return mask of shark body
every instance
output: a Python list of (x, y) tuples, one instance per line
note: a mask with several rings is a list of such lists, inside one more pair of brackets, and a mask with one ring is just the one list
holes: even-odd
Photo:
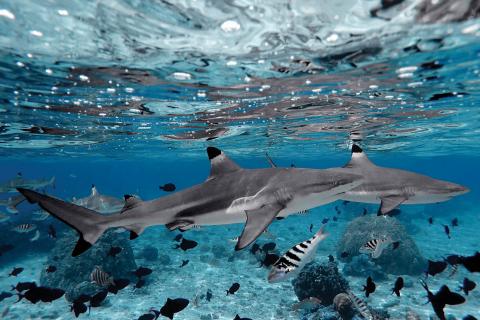
[(0, 193), (12, 193), (17, 192), (17, 188), (24, 188), (33, 189), (38, 190), (36, 189), (44, 188), (50, 186), (55, 186), (55, 177), (48, 179), (31, 179), (33, 180), (24, 179), (21, 173), (18, 173), (16, 177), (7, 181), (0, 185)]
[(220, 225), (246, 222), (235, 248), (237, 250), (243, 249), (256, 239), (276, 217), (284, 217), (297, 212), (332, 202), (340, 198), (343, 193), (359, 185), (362, 180), (361, 176), (340, 168), (322, 170), (316, 169), (284, 168), (244, 169), (240, 167), (217, 148), (209, 147), (207, 151), (211, 164), (211, 174), (205, 182), (173, 194), (149, 201), (142, 201), (132, 196), (125, 195), (125, 205), (121, 213), (106, 216), (89, 209), (29, 190), (20, 188), (19, 191), (32, 203), (38, 203), (41, 207), (79, 232), (80, 238), (72, 254), (76, 256), (88, 249), (107, 229), (121, 227), (131, 231), (130, 238), (136, 238), (146, 227), (154, 225), (164, 225), (171, 230), (178, 229), (186, 230), (196, 225)]

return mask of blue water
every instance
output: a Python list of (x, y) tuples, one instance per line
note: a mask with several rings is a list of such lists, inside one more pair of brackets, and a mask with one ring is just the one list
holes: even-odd
[[(380, 11), (381, 19), (369, 14), (381, 1), (326, 1), (321, 6), (312, 1), (259, 3), (255, 1), (140, 2), (131, 0), (50, 2), (8, 1), (0, 2), (0, 188), (19, 173), (27, 180), (55, 177), (55, 183), (37, 190), (68, 201), (89, 196), (92, 183), (100, 193), (122, 200), (125, 194), (133, 194), (145, 201), (168, 195), (158, 187), (173, 182), (177, 192), (205, 181), (211, 168), (205, 148), (215, 146), (244, 168), (269, 168), (265, 152), (281, 167), (324, 168), (341, 167), (349, 161), (351, 144), (358, 143), (376, 165), (411, 171), (467, 186), (471, 192), (437, 204), (400, 205), (400, 214), (386, 219), (397, 219), (419, 249), (420, 258), (440, 261), (450, 254), (472, 255), (480, 249), (478, 202), (480, 195), (478, 167), (480, 160), (480, 116), (476, 106), (480, 103), (480, 24), (476, 2), (410, 0)], [(269, 268), (259, 267), (264, 253), (251, 254), (249, 248), (235, 253), (235, 242), (243, 228), (242, 224), (199, 227), (181, 234), (187, 239), (198, 241), (198, 246), (185, 252), (174, 248), (177, 231), (170, 232), (163, 226), (150, 227), (136, 239), (126, 242), (132, 251), (131, 262), (153, 269), (143, 288), (134, 289), (135, 281), (79, 318), (104, 319), (137, 319), (152, 308), (159, 310), (168, 298), (188, 298), (189, 306), (175, 315), (175, 319), (233, 319), (237, 315), (254, 319), (341, 319), (330, 304), (296, 308), (299, 301), (291, 280), (273, 284), (267, 282)], [(374, 279), (378, 288), (368, 299), (361, 290), (370, 272), (354, 275), (346, 273), (349, 262), (340, 258), (338, 250), (347, 225), (362, 215), (364, 208), (374, 217), (379, 205), (358, 203), (345, 204), (340, 200), (273, 223), (256, 243), (275, 242), (277, 255), (312, 236), (308, 228), (318, 229), (326, 217), (330, 236), (319, 246), (313, 265), (326, 264), (331, 254), (353, 293), (364, 300), (370, 308), (388, 313), (390, 319), (405, 319), (408, 310), (414, 310), (421, 319), (434, 319), (434, 312), (419, 281), (425, 274), (385, 274), (383, 279)], [(38, 206), (21, 202), (16, 214), (0, 206), (0, 246), (11, 243), (14, 247), (0, 255), (0, 294), (21, 281), (43, 282), (45, 269), (59, 252), (69, 255), (63, 241), (72, 235), (70, 228), (52, 216), (37, 222)], [(444, 308), (447, 319), (462, 319), (468, 315), (480, 318), (480, 292), (478, 287), (466, 295), (458, 289), (465, 277), (480, 285), (480, 276), (461, 267), (453, 276), (449, 269), (426, 280), (433, 293), (444, 284), (467, 299), (465, 303)], [(0, 319), (75, 319), (66, 296), (52, 302), (34, 304), (14, 296), (0, 300)], [(83, 282), (91, 270), (81, 270), (82, 255), (62, 266), (62, 260), (54, 262), (59, 269), (75, 269)], [(397, 276), (403, 276), (406, 284), (400, 299), (390, 293)], [(35, 224), (36, 230), (25, 233), (14, 232), (14, 227), (26, 223)], [(143, 252), (147, 246), (158, 252), (158, 259), (147, 259)], [(242, 286), (234, 296), (224, 294), (235, 281)], [(113, 258), (100, 254), (94, 264), (104, 265)], [(14, 267), (25, 268), (17, 277), (7, 276)], [(56, 240), (47, 235), (50, 225), (58, 232)], [(19, 193), (1, 193), (0, 201)], [(444, 233), (444, 224), (450, 226), (451, 239)], [(214, 294), (210, 302), (204, 297), (208, 289)], [(114, 233), (113, 237), (126, 238), (128, 233)], [(451, 226), (453, 218), (458, 218), (458, 227)], [(122, 270), (127, 278), (134, 270)], [(332, 221), (339, 207), (338, 221)], [(75, 274), (65, 280), (75, 282)], [(183, 260), (190, 262), (180, 269)]]

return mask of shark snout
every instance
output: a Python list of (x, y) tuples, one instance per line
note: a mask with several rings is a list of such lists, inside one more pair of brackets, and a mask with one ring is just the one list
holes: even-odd
[(469, 188), (457, 184), (453, 184), (453, 183), (449, 185), (448, 190), (450, 195), (455, 196), (464, 194), (469, 192), (470, 191)]

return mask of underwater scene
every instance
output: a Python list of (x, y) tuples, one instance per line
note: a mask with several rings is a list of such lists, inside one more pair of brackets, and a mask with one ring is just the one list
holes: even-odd
[(142, 0), (1, 0), (0, 11), (0, 319), (160, 319), (239, 320), (480, 319), (480, 138), (480, 0), (225, 0)]

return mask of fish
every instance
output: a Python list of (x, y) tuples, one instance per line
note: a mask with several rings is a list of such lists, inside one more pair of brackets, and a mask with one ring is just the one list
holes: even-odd
[(226, 291), (227, 295), (232, 295), (236, 293), (239, 289), (240, 288), (240, 284), (236, 282), (231, 285), (231, 287), (227, 290)]
[(37, 241), (40, 237), (40, 232), (41, 231), (37, 230), (36, 229), (35, 234), (31, 239), (28, 240), (31, 242)]
[(102, 270), (100, 266), (95, 266), (93, 270), (90, 275), (90, 280), (91, 282), (103, 287), (107, 286), (114, 285), (113, 277), (111, 276), (107, 273)]
[(398, 277), (395, 282), (394, 287), (392, 290), (392, 294), (395, 293), (399, 298), (400, 296), (400, 291), (404, 286), (404, 281), (402, 277)]
[(449, 226), (447, 225), (443, 225), (444, 227), (444, 231), (448, 238), (451, 239)]
[(213, 294), (211, 290), (209, 289), (208, 288), (206, 295), (206, 299), (209, 303), (213, 297)]
[(49, 226), (48, 233), (49, 237), (53, 239), (56, 239), (57, 238), (56, 231), (53, 225), (51, 223)]
[(14, 231), (18, 233), (28, 233), (32, 231), (36, 230), (36, 227), (37, 228), (35, 224), (25, 223), (26, 224), (22, 224), (18, 225), (11, 230)]
[(458, 266), (459, 266), (458, 264), (455, 264), (451, 265), (451, 271), (448, 277), (451, 278), (456, 274), (458, 270)]
[(1, 256), (7, 252), (12, 250), (13, 248), (14, 250), (14, 246), (10, 244), (4, 244), (0, 245), (0, 256)]
[(434, 276), (442, 272), (446, 269), (447, 265), (447, 262), (443, 261), (436, 261), (428, 260), (428, 265), (426, 273), (428, 275)]
[(389, 245), (393, 243), (392, 239), (388, 236), (380, 239), (373, 239), (364, 244), (361, 248), (360, 246), (359, 252), (362, 253), (370, 254), (373, 259), (376, 259), (380, 257), (383, 252)]
[(233, 320), (251, 320), (253, 319), (249, 318), (240, 317), (237, 313)]
[(334, 255), (330, 255), (328, 256), (329, 262), (334, 262), (335, 260), (333, 256)]
[(158, 319), (160, 315), (160, 311), (154, 309), (150, 309), (149, 312), (149, 313), (144, 314), (139, 317), (138, 320), (154, 320)]
[(270, 251), (273, 251), (275, 249), (276, 245), (274, 242), (270, 242), (265, 244), (262, 246), (262, 251), (266, 253)]
[(176, 190), (176, 186), (172, 183), (167, 183), (162, 186), (159, 186), (159, 190), (160, 189), (166, 192), (172, 192)]
[(182, 263), (179, 267), (181, 268), (185, 266), (189, 263), (189, 260), (182, 260)]
[(329, 220), (329, 218), (325, 218), (320, 222), (323, 224), (327, 224)]
[(114, 257), (122, 251), (122, 248), (120, 247), (115, 246), (111, 246), (109, 251), (107, 255), (107, 256)]
[(50, 265), (44, 270), (48, 273), (52, 273), (56, 271), (58, 269), (54, 266)]
[(208, 147), (207, 151), (211, 166), (210, 177), (203, 183), (163, 197), (149, 201), (143, 201), (131, 195), (125, 195), (125, 204), (119, 214), (103, 215), (96, 211), (49, 196), (30, 189), (18, 188), (19, 192), (25, 196), (30, 203), (37, 203), (52, 215), (76, 230), (81, 235), (71, 255), (77, 256), (89, 249), (107, 229), (121, 227), (130, 231), (130, 238), (134, 239), (141, 234), (146, 227), (154, 225), (165, 225), (170, 231), (195, 225), (220, 225), (246, 222), (244, 228), (235, 247), (235, 251), (243, 249), (255, 241), (276, 217), (284, 217), (304, 209), (309, 209), (335, 201), (345, 192), (359, 185), (363, 180), (363, 175), (347, 172), (345, 168), (321, 169), (287, 168), (245, 169), (240, 167), (222, 151), (214, 147)]
[(179, 245), (175, 245), (174, 248), (177, 249), (179, 248), (184, 251), (195, 248), (198, 244), (196, 241), (192, 240), (188, 240), (184, 238), (182, 238), (181, 242)]
[(362, 215), (365, 216), (369, 213), (368, 212), (366, 208), (364, 208), (362, 212)]
[(260, 267), (265, 266), (265, 267), (269, 267), (275, 263), (275, 262), (279, 260), (280, 257), (276, 254), (268, 253), (266, 253), (264, 258), (261, 262)]
[(73, 198), (73, 203), (80, 206), (96, 211), (103, 214), (111, 214), (120, 212), (124, 206), (124, 202), (119, 198), (99, 193), (95, 185), (92, 184), (91, 188), (90, 195), (84, 198), (78, 199)]
[(350, 254), (348, 252), (344, 251), (340, 254), (341, 259), (342, 258), (347, 258)]
[(376, 286), (372, 278), (370, 276), (367, 278), (366, 285), (364, 285), (362, 291), (364, 291), (367, 298), (368, 298), (370, 294), (375, 292), (376, 288)]
[(12, 193), (17, 192), (17, 188), (24, 188), (34, 190), (45, 188), (52, 185), (55, 189), (55, 177), (48, 179), (34, 179), (30, 180), (24, 179), (22, 173), (18, 172), (15, 178), (11, 179), (0, 185), (0, 193)]
[(339, 206), (335, 206), (334, 208), (336, 212), (337, 215), (341, 214), (341, 212), (339, 208), (337, 207)]
[(7, 211), (10, 213), (18, 213), (18, 211), (17, 206), (21, 204), (22, 202), (26, 200), (24, 196), (20, 194), (13, 196), (6, 199), (1, 199), (0, 202), (0, 206), (5, 206)]
[(476, 252), (474, 255), (470, 256), (461, 256), (459, 257), (460, 263), (461, 264), (470, 272), (480, 272), (480, 252)]
[(75, 317), (79, 317), (80, 314), (86, 313), (88, 309), (85, 303), (89, 301), (90, 299), (91, 298), (87, 295), (83, 294), (81, 295), (75, 299), (70, 307), (70, 311), (73, 312), (74, 312)]
[(10, 218), (10, 216), (2, 213), (0, 211), (0, 223), (3, 222), (5, 222), (9, 220)]
[(128, 279), (114, 279), (112, 285), (108, 286), (107, 290), (112, 293), (115, 294), (117, 294), (119, 290), (121, 290), (128, 286), (130, 282)]
[(433, 217), (429, 217), (428, 220), (429, 224), (432, 225), (433, 223)]
[(139, 278), (144, 277), (151, 274), (153, 271), (152, 269), (145, 267), (139, 267), (135, 272), (134, 270), (134, 275), (138, 277)]
[(173, 319), (175, 314), (180, 312), (185, 309), (188, 305), (189, 304), (189, 300), (182, 298), (173, 299), (167, 298), (167, 300), (160, 310), (160, 314), (170, 319)]
[(31, 303), (35, 304), (39, 302), (51, 302), (60, 298), (65, 294), (65, 291), (61, 289), (39, 286), (35, 285), (30, 288), (26, 290), (24, 294), (19, 293), (18, 296), (19, 298), (17, 302), (22, 300), (24, 298), (31, 302)]
[(456, 217), (452, 219), (451, 224), (452, 227), (458, 227), (458, 217), (457, 219)]
[(36, 221), (43, 221), (49, 218), (50, 216), (51, 215), (47, 212), (43, 210), (39, 210), (32, 213), (36, 215), (36, 217), (31, 218)]
[(367, 320), (372, 320), (374, 319), (371, 312), (364, 301), (349, 291), (347, 291), (347, 293), (355, 308), (361, 315), (361, 316)]
[(303, 299), (299, 302), (292, 305), (292, 310), (295, 311), (301, 310), (312, 311), (315, 309), (319, 308), (321, 305), (321, 300), (315, 297), (311, 297)]
[(444, 309), (446, 305), (457, 305), (461, 304), (465, 302), (465, 298), (460, 295), (461, 294), (451, 292), (447, 285), (443, 285), (437, 293), (433, 294), (429, 289), (427, 284), (422, 280), (420, 280), (423, 287), (427, 292), (428, 300), (431, 304), (436, 315), (442, 320), (446, 320), (443, 308)]
[(285, 280), (294, 276), (301, 272), (305, 265), (312, 261), (315, 255), (318, 245), (329, 235), (324, 230), (324, 226), (322, 226), (314, 236), (302, 242), (297, 244), (290, 249), (274, 263), (268, 276), (268, 282), (272, 283)]
[(254, 243), (250, 249), (250, 253), (252, 254), (256, 254), (257, 251), (260, 250), (260, 246), (256, 243)]
[(15, 290), (19, 292), (23, 292), (24, 291), (32, 288), (37, 285), (36, 284), (35, 282), (18, 282), (14, 287), (12, 284), (12, 289), (10, 290)]
[(140, 277), (134, 287), (136, 289), (142, 288), (146, 283), (147, 282), (143, 279), (141, 278)]
[(22, 267), (16, 267), (14, 268), (13, 268), (11, 272), (10, 271), (9, 276), (13, 276), (17, 277), (16, 276), (24, 271), (24, 268)]
[(177, 242), (180, 242), (183, 237), (183, 235), (181, 234), (177, 234), (174, 238), (173, 240)]
[(392, 250), (394, 250), (398, 249), (398, 246), (399, 248), (401, 242), (399, 241), (394, 241), (396, 242), (392, 242)]
[(402, 204), (425, 204), (443, 202), (449, 200), (454, 197), (468, 193), (469, 189), (461, 185), (436, 179), (423, 175), (408, 171), (378, 166), (371, 162), (361, 148), (357, 145), (353, 143), (351, 160), (342, 168), (349, 170), (350, 173), (359, 174), (364, 177), (363, 181), (359, 186), (350, 189), (341, 194), (340, 199), (354, 202), (367, 203), (380, 203), (379, 214), (384, 215), (388, 213)]
[(314, 225), (313, 227), (313, 224), (310, 224), (309, 231), (311, 233), (313, 229)]
[(463, 286), (460, 287), (460, 289), (466, 294), (464, 295), (468, 295), (470, 291), (474, 290), (476, 286), (476, 283), (473, 281), (465, 277), (463, 281)]
[(338, 221), (338, 218), (335, 216), (333, 216), (332, 219), (334, 222)]
[(13, 295), (12, 293), (3, 291), (3, 292), (0, 293), (0, 302), (1, 302), (6, 299), (12, 297)]
[(475, 318), (475, 317), (471, 315), (469, 315), (465, 316), (462, 320), (477, 320), (477, 318)]

